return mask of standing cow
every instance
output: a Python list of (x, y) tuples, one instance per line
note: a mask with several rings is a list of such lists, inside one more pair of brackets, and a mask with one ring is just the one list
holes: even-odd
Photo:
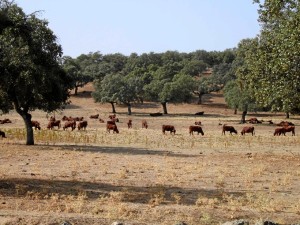
[(193, 132), (197, 132), (199, 136), (199, 134), (200, 132), (203, 136), (204, 134), (202, 127), (198, 126), (190, 126), (189, 129), (189, 134), (192, 135), (193, 135)]
[(88, 122), (86, 121), (79, 121), (78, 125), (77, 126), (78, 130), (84, 129), (85, 131), (88, 124)]
[(245, 135), (247, 133), (251, 133), (253, 137), (254, 133), (255, 135), (255, 130), (254, 132), (255, 128), (252, 126), (250, 127), (244, 127), (241, 132), (241, 135)]
[(146, 128), (147, 129), (148, 128), (148, 124), (146, 120), (142, 120), (142, 128)]
[(171, 134), (173, 133), (175, 136), (176, 131), (175, 127), (172, 125), (162, 125), (162, 131), (164, 135), (165, 133), (165, 131), (170, 131), (170, 135)]
[(4, 132), (0, 130), (0, 135), (2, 138), (6, 138), (5, 132)]
[(232, 134), (233, 133), (237, 134), (237, 133), (236, 129), (232, 126), (227, 126), (229, 125), (224, 124), (222, 128), (222, 133), (224, 136), (226, 131), (230, 132), (231, 136)]
[(76, 121), (74, 120), (72, 121), (66, 121), (63, 127), (63, 130), (65, 130), (69, 128), (69, 126), (72, 130), (73, 131), (76, 127)]

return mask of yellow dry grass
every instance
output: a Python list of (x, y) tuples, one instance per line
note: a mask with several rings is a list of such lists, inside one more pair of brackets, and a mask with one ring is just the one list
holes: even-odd
[[(191, 104), (168, 105), (170, 115), (159, 117), (150, 117), (149, 113), (161, 111), (160, 105), (147, 103), (133, 106), (133, 115), (127, 116), (127, 107), (116, 105), (120, 134), (106, 133), (105, 125), (96, 120), (89, 119), (89, 115), (98, 114), (106, 121), (111, 110), (110, 105), (94, 103), (89, 96), (92, 87), (88, 86), (79, 97), (72, 97), (72, 104), (64, 111), (55, 115), (58, 119), (64, 116), (84, 116), (89, 124), (86, 131), (47, 130), (47, 114), (37, 111), (32, 113), (33, 119), (41, 122), (42, 130), (35, 131), (35, 146), (24, 146), (25, 134), (23, 122), (15, 112), (6, 115), (2, 115), (0, 119), (11, 118), (14, 123), (1, 125), (0, 129), (7, 133), (8, 139), (0, 139), (0, 224), (59, 224), (66, 220), (74, 224), (110, 224), (114, 221), (121, 221), (131, 224), (174, 224), (182, 220), (189, 224), (219, 224), (226, 221), (243, 218), (253, 222), (263, 219), (271, 219), (281, 224), (300, 223), (300, 213), (300, 138), (296, 125), (296, 136), (287, 135), (278, 137), (273, 136), (275, 125), (255, 124), (256, 136), (222, 135), (220, 123), (233, 125), (240, 132), (244, 125), (239, 124), (240, 115), (233, 115), (231, 110), (226, 108), (221, 94), (207, 96), (202, 106)], [(189, 135), (187, 127), (200, 119), (205, 135)], [(275, 123), (285, 119), (283, 114), (260, 114), (250, 115), (266, 120), (272, 119)], [(176, 126), (176, 135), (162, 134), (161, 124), (170, 124)], [(149, 129), (142, 129), (141, 122), (145, 118), (149, 125)], [(127, 129), (128, 118), (133, 120), (133, 129)], [(193, 113), (204, 110), (205, 115), (196, 117)], [(290, 120), (299, 125), (299, 117), (293, 116)]]

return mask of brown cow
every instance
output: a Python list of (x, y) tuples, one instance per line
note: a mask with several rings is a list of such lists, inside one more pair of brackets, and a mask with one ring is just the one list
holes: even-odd
[(247, 120), (249, 123), (254, 124), (262, 123), (263, 121), (262, 119), (261, 121), (256, 118), (249, 118), (251, 119)]
[(79, 121), (78, 125), (77, 126), (78, 130), (84, 129), (85, 131), (88, 124), (88, 122), (86, 121)]
[(113, 115), (109, 115), (109, 119), (112, 120), (116, 121), (114, 122), (119, 122), (119, 120), (116, 116), (116, 114), (111, 114)]
[(198, 126), (191, 126), (190, 125), (189, 130), (190, 135), (193, 135), (193, 132), (198, 132), (198, 136), (200, 132), (203, 136), (204, 134), (204, 133), (202, 129), (202, 127)]
[(130, 118), (128, 122), (127, 121), (128, 129), (131, 128), (132, 128), (132, 120)]
[(111, 114), (113, 115), (109, 115), (108, 118), (111, 119), (111, 120), (116, 118), (116, 114)]
[(48, 126), (47, 124), (47, 128), (52, 130), (56, 125), (58, 128), (59, 130), (61, 126), (61, 121), (60, 120), (56, 120), (54, 121), (49, 121)]
[(94, 119), (98, 119), (99, 118), (99, 114), (95, 114), (97, 115), (92, 115), (88, 118)]
[(295, 126), (284, 126), (283, 128), (284, 130), (284, 134), (283, 132), (284, 136), (286, 132), (292, 132), (292, 136), (295, 136)]
[(111, 120), (107, 121), (107, 124), (116, 125), (115, 121), (114, 120)]
[(71, 117), (63, 116), (62, 119), (62, 121), (72, 121), (75, 120)]
[(37, 121), (31, 121), (31, 126), (35, 128), (35, 131), (36, 129), (41, 130), (40, 123)]
[(294, 126), (294, 123), (287, 121), (282, 121), (279, 123), (275, 125), (279, 126)]
[(6, 138), (5, 132), (4, 132), (0, 130), (0, 135), (2, 138)]
[(0, 124), (11, 123), (13, 122), (9, 119), (7, 118), (3, 119), (5, 120), (0, 120)]
[(72, 130), (73, 131), (76, 127), (76, 121), (74, 120), (72, 121), (66, 121), (63, 127), (63, 130), (65, 130), (69, 128), (69, 126)]
[(148, 128), (148, 124), (146, 120), (142, 120), (142, 128), (146, 128), (147, 129)]
[(99, 121), (100, 123), (104, 123), (105, 121), (104, 120), (100, 118)]
[(281, 134), (285, 135), (285, 131), (284, 127), (279, 127), (281, 128), (276, 128), (274, 132), (274, 136), (280, 136)]
[(201, 121), (197, 121), (193, 124), (197, 125), (201, 125)]
[(51, 116), (49, 120), (50, 121), (56, 121), (55, 117), (53, 116)]
[(171, 134), (173, 133), (175, 136), (176, 131), (174, 126), (172, 125), (162, 125), (162, 131), (164, 135), (165, 133), (165, 131), (170, 131), (170, 135)]
[(229, 131), (232, 136), (232, 133), (238, 134), (237, 133), (236, 129), (232, 126), (227, 126), (225, 123), (222, 128), (222, 134), (225, 135), (225, 132), (228, 131)]
[(254, 133), (255, 135), (255, 130), (254, 132), (255, 128), (252, 126), (250, 127), (244, 127), (241, 132), (241, 135), (245, 135), (247, 133), (251, 133), (253, 137)]
[(119, 133), (119, 131), (116, 125), (114, 124), (108, 124), (106, 125), (107, 131), (108, 132), (110, 133), (110, 130), (113, 130), (113, 133)]
[(83, 121), (84, 119), (84, 117), (74, 117), (73, 119), (76, 121)]

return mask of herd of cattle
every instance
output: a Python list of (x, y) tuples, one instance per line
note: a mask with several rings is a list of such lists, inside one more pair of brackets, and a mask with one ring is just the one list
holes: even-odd
[[(86, 130), (88, 124), (87, 120), (84, 120), (84, 117), (71, 117), (63, 116), (61, 120), (56, 120), (55, 117), (51, 116), (47, 125), (47, 129), (51, 130), (55, 128), (60, 129), (62, 125), (61, 125), (64, 120), (63, 130), (67, 130), (70, 127), (72, 131), (76, 129), (80, 130)], [(287, 132), (291, 132), (294, 137), (295, 133), (295, 125), (291, 122), (286, 121), (282, 121), (275, 125), (279, 126), (275, 128), (274, 135), (275, 136), (285, 135)], [(119, 133), (117, 125), (118, 119), (114, 113), (113, 115), (109, 115), (109, 120), (106, 121), (106, 128), (107, 132)], [(204, 132), (201, 125), (201, 121), (196, 121), (193, 125), (189, 126), (189, 134), (192, 135), (196, 132), (199, 134), (204, 135)], [(232, 126), (218, 124), (222, 126), (222, 135), (225, 135), (226, 132), (237, 134), (237, 130)], [(171, 125), (162, 125), (162, 133), (170, 132), (170, 134), (175, 134), (176, 132), (175, 126)], [(255, 134), (255, 130), (254, 126), (244, 126), (241, 131), (241, 135), (245, 135), (247, 132), (253, 135)], [(265, 122), (256, 118), (252, 118), (246, 121), (252, 124), (257, 124)], [(40, 122), (33, 120), (31, 122), (32, 127), (39, 130), (41, 129)], [(89, 116), (90, 119), (97, 119), (101, 123), (105, 123), (104, 119), (99, 118), (99, 114)], [(148, 129), (148, 123), (146, 120), (142, 120), (142, 128)], [(11, 120), (7, 119), (3, 119), (5, 120), (0, 120), (0, 124), (11, 123)], [(132, 119), (129, 119), (127, 123), (128, 129), (132, 128)], [(0, 136), (5, 138), (5, 132), (0, 130)], [(270, 119), (267, 123), (274, 124)]]

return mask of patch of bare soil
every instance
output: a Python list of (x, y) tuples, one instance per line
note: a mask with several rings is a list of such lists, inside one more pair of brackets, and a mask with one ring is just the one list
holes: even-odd
[[(120, 105), (116, 106), (120, 134), (107, 133), (105, 124), (88, 117), (97, 113), (106, 121), (111, 113), (111, 105), (95, 103), (91, 97), (92, 85), (78, 91), (80, 96), (71, 96), (72, 103), (62, 112), (55, 112), (56, 119), (60, 119), (64, 116), (83, 116), (89, 123), (86, 131), (56, 129), (46, 130), (49, 115), (39, 111), (32, 112), (33, 119), (40, 121), (43, 130), (35, 130), (35, 146), (24, 146), (25, 138), (24, 123), (15, 112), (0, 116), (0, 119), (10, 118), (13, 123), (0, 125), (0, 129), (6, 132), (8, 138), (0, 139), (0, 224), (62, 224), (64, 220), (74, 224), (110, 224), (114, 221), (120, 221), (129, 224), (175, 224), (181, 220), (189, 224), (220, 224), (230, 220), (243, 219), (248, 220), (252, 224), (260, 220), (272, 220), (280, 224), (295, 224), (300, 222), (300, 156), (299, 152), (300, 140), (298, 133), (299, 117), (294, 116), (289, 120), (296, 124), (296, 137), (288, 133), (284, 136), (272, 136), (276, 126), (265, 123), (250, 125), (255, 127), (255, 135), (240, 136), (241, 129), (251, 124), (239, 124), (241, 114), (234, 115), (232, 110), (227, 108), (220, 92), (205, 96), (203, 105), (192, 104), (168, 104), (169, 114), (158, 117), (151, 117), (149, 113), (162, 112), (162, 107), (155, 103), (133, 104), (132, 115), (127, 115), (127, 107)], [(266, 120), (272, 120), (276, 123), (285, 120), (284, 114), (256, 113), (248, 116)], [(196, 121), (201, 121), (205, 135), (190, 135), (187, 128)], [(221, 128), (224, 123), (234, 126), (238, 130), (238, 135), (221, 135)], [(162, 123), (176, 126), (176, 135), (162, 134), (161, 127)], [(143, 129), (140, 122), (146, 118), (149, 128)], [(133, 128), (129, 130), (126, 122), (132, 118)], [(196, 116), (198, 111), (204, 111), (204, 115)]]

